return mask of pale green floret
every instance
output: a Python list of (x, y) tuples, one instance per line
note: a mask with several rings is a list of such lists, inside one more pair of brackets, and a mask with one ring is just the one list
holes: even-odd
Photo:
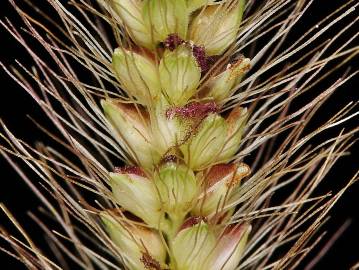
[(151, 60), (146, 57), (136, 53), (121, 48), (117, 48), (114, 52), (112, 60), (112, 65), (115, 72), (117, 78), (121, 84), (121, 85), (131, 96), (135, 97), (138, 102), (142, 104), (148, 104), (153, 98), (157, 97), (160, 93), (160, 85), (158, 77), (158, 73), (156, 64)]
[(207, 88), (209, 89), (206, 96), (211, 97), (219, 104), (224, 103), (225, 99), (232, 95), (235, 88), (234, 88), (240, 81), (245, 72), (249, 69), (250, 63), (250, 59), (246, 58), (238, 60), (238, 62), (233, 64), (229, 64), (225, 71), (221, 73), (216, 76), (210, 78), (206, 85)]
[(205, 270), (219, 270), (217, 269), (226, 270), (232, 270), (237, 269), (239, 263), (241, 259), (245, 249), (248, 239), (249, 234), (251, 230), (251, 226), (247, 224), (243, 224), (239, 227), (233, 229), (233, 232), (230, 231), (225, 233), (219, 238), (217, 243), (214, 249), (206, 261), (206, 263), (202, 269)]
[(101, 103), (106, 117), (113, 127), (115, 137), (119, 143), (130, 155), (133, 160), (138, 164), (145, 168), (151, 168), (160, 160), (160, 155), (153, 146), (151, 142), (151, 135), (149, 132), (148, 123), (144, 122), (146, 120), (138, 114), (136, 108), (123, 104), (110, 102), (112, 101), (102, 100)]
[(227, 131), (227, 126), (225, 120), (220, 116), (215, 114), (211, 114), (203, 120), (198, 129), (199, 130), (192, 135), (188, 142), (180, 146), (180, 148), (184, 156), (184, 159), (187, 165), (194, 170), (199, 170), (210, 165), (217, 159), (220, 152), (224, 145), (226, 137)]
[(131, 174), (132, 175), (126, 174), (110, 173), (110, 183), (115, 201), (123, 208), (145, 221), (149, 225), (157, 229), (160, 223), (162, 215), (161, 208), (161, 203), (159, 199), (155, 185), (151, 180), (143, 177)]
[(224, 201), (229, 188), (227, 185), (226, 181), (220, 181), (214, 185), (208, 192), (204, 192), (198, 199), (198, 201), (195, 208), (193, 209), (192, 213), (195, 215), (208, 216), (217, 212), (215, 211), (221, 211), (221, 209), (224, 205)]
[(127, 31), (136, 44), (150, 49), (154, 48), (152, 39), (149, 33), (151, 31), (147, 27), (143, 19), (142, 14), (142, 9), (143, 5), (142, 0), (112, 0), (112, 5), (114, 9), (119, 16), (121, 20)]
[(157, 261), (159, 265), (164, 266), (167, 253), (160, 236), (156, 231), (147, 228), (134, 225), (124, 221), (120, 221), (120, 217), (116, 218), (114, 215), (104, 211), (101, 214), (101, 218), (110, 237), (113, 242), (120, 251), (127, 267), (126, 269), (137, 270), (147, 270), (147, 269), (143, 262), (143, 258), (144, 254), (148, 254), (153, 259)]
[(150, 112), (153, 136), (156, 145), (161, 153), (167, 152), (170, 148), (180, 144), (185, 136), (186, 130), (186, 125), (177, 118), (176, 117), (170, 118), (166, 117), (166, 112), (171, 106), (165, 98), (163, 98), (157, 102)]
[(202, 221), (198, 224), (180, 231), (175, 238), (172, 243), (173, 256), (175, 260), (175, 267), (170, 269), (183, 270), (220, 270), (218, 269), (235, 270), (243, 254), (244, 250), (251, 227), (246, 224), (234, 227), (216, 235), (214, 229)]
[[(198, 181), (204, 183), (202, 187), (202, 191), (198, 198), (196, 205), (191, 212), (195, 216), (213, 216), (217, 214), (223, 215), (224, 214), (223, 210), (228, 211), (227, 207), (228, 199), (231, 195), (233, 191), (238, 189), (240, 187), (241, 179), (249, 174), (250, 168), (244, 163), (238, 164), (220, 165), (217, 170), (215, 165), (209, 172), (199, 172), (197, 175)], [(211, 182), (209, 184), (209, 178)]]
[(160, 63), (159, 68), (159, 73), (161, 86), (164, 91), (164, 93), (171, 103), (178, 105), (184, 105), (196, 93), (201, 77), (201, 70), (192, 54), (192, 51), (188, 48), (184, 46), (179, 46), (176, 50), (172, 51), (166, 50)]
[(234, 108), (226, 120), (228, 128), (228, 131), (225, 142), (224, 147), (217, 159), (223, 162), (223, 161), (227, 161), (233, 157), (239, 149), (241, 144), (242, 137), (244, 132), (248, 117), (248, 113), (246, 108), (236, 107), (238, 108)]
[(198, 184), (193, 171), (184, 165), (177, 164), (172, 162), (161, 166), (159, 170), (155, 175), (154, 182), (158, 190), (163, 209), (170, 217), (173, 220), (181, 225), (186, 214), (190, 211), (193, 206), (196, 195), (198, 195)]
[(190, 13), (187, 7), (186, 0), (144, 0), (143, 13), (143, 17), (147, 28), (152, 30), (149, 34), (153, 39), (156, 43), (164, 41), (170, 34), (175, 33), (183, 39), (186, 39)]
[(216, 244), (216, 239), (212, 231), (206, 223), (202, 222), (189, 228), (184, 229), (179, 232), (173, 241), (171, 245), (176, 266), (171, 269), (179, 270), (208, 270), (208, 268), (203, 268), (208, 257), (211, 252)]
[(228, 2), (207, 6), (204, 10), (200, 12), (190, 25), (189, 35), (189, 39), (193, 41), (197, 45), (202, 45), (205, 47), (207, 55), (219, 55), (229, 48), (236, 39), (239, 28), (241, 22), (244, 9), (244, 0), (237, 0), (235, 4)]

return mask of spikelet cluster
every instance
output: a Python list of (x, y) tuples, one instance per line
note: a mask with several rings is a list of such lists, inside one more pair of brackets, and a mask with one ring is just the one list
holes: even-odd
[[(25, 237), (25, 244), (2, 231), (1, 235), (15, 251), (14, 255), (30, 269), (72, 269), (67, 260), (81, 269), (182, 270), (293, 269), (316, 243), (312, 238), (330, 209), (348, 187), (358, 179), (356, 175), (337, 195), (312, 197), (314, 191), (336, 160), (347, 151), (357, 130), (346, 131), (315, 146), (308, 145), (319, 133), (343, 123), (356, 115), (350, 113), (355, 105), (349, 104), (317, 130), (305, 134), (304, 129), (320, 106), (338, 87), (356, 74), (348, 74), (299, 109), (292, 110), (291, 103), (315, 86), (327, 73), (321, 74), (323, 67), (335, 58), (344, 63), (357, 54), (350, 40), (329, 56), (324, 56), (333, 41), (353, 25), (349, 25), (327, 42), (301, 55), (306, 46), (356, 9), (352, 0), (343, 6), (344, 13), (335, 12), (284, 51), (280, 49), (287, 34), (300, 18), (310, 1), (269, 0), (257, 9), (255, 1), (233, 0), (126, 0), (70, 1), (76, 11), (72, 13), (58, 0), (47, 0), (59, 17), (62, 24), (55, 24), (52, 18), (46, 17), (55, 27), (56, 34), (24, 13), (14, 1), (9, 0), (22, 18), (30, 34), (50, 56), (56, 68), (42, 60), (11, 23), (4, 22), (3, 26), (20, 42), (34, 59), (35, 65), (30, 71), (21, 65), (25, 75), (16, 70), (3, 69), (33, 97), (58, 131), (53, 133), (40, 126), (47, 134), (64, 148), (64, 155), (53, 148), (39, 144), (34, 148), (15, 137), (2, 122), (4, 144), (0, 152), (14, 167), (37, 195), (45, 207), (43, 211), (58, 223), (58, 231), (51, 230), (39, 217), (31, 215), (51, 240), (54, 257), (46, 257), (3, 205), (2, 208)], [(273, 38), (251, 58), (241, 53), (246, 48), (274, 30)], [(31, 168), (46, 191), (34, 185), (11, 157), (17, 156)], [(272, 205), (271, 196), (288, 186), (292, 192), (278, 205)], [(292, 62), (275, 76), (267, 76), (267, 71), (293, 57)], [(73, 70), (73, 62), (85, 69), (92, 79), (90, 84)], [(281, 133), (286, 136), (276, 149), (276, 139)], [(84, 195), (84, 190), (95, 194), (95, 201)], [(252, 155), (252, 160), (246, 165), (246, 158)]]
[[(223, 103), (233, 92), (233, 88), (249, 68), (250, 60), (242, 56), (235, 56), (220, 69), (215, 63), (234, 42), (238, 33), (244, 8), (244, 1), (231, 1), (206, 5), (207, 1), (132, 1), (113, 1), (112, 6), (119, 16), (134, 43), (133, 47), (115, 49), (112, 59), (112, 68), (123, 90), (134, 100), (131, 105), (119, 99), (106, 99), (101, 103), (114, 135), (121, 143), (133, 162), (110, 174), (112, 192), (123, 213), (103, 211), (102, 218), (112, 239), (125, 256), (125, 265), (131, 269), (235, 269), (242, 255), (251, 227), (245, 222), (226, 225), (234, 210), (230, 203), (234, 193), (239, 189), (242, 179), (250, 173), (249, 167), (241, 162), (228, 163), (239, 149), (247, 118), (247, 109), (238, 106), (232, 109), (226, 117), (220, 113)], [(126, 210), (143, 221), (132, 226), (129, 221), (121, 219), (121, 215), (126, 215)]]

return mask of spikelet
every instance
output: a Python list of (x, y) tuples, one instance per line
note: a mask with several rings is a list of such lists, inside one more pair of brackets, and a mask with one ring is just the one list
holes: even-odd
[[(341, 193), (314, 210), (319, 215), (301, 236), (296, 231), (308, 218), (311, 208), (298, 217), (304, 203), (323, 200), (325, 196), (313, 199), (311, 194), (324, 177), (324, 173), (347, 149), (355, 130), (326, 141), (318, 147), (305, 149), (307, 142), (320, 132), (351, 118), (349, 105), (317, 131), (302, 137), (302, 130), (318, 107), (344, 81), (339, 81), (300, 110), (288, 113), (290, 102), (306, 90), (305, 74), (315, 72), (332, 59), (310, 54), (313, 58), (303, 67), (290, 66), (288, 74), (255, 82), (269, 66), (285, 60), (297, 47), (277, 55), (275, 50), (262, 67), (251, 72), (266, 48), (252, 60), (242, 53), (242, 48), (260, 33), (263, 24), (278, 12), (275, 7), (264, 7), (249, 17), (244, 16), (246, 7), (250, 10), (253, 6), (243, 0), (99, 0), (95, 7), (82, 0), (75, 6), (82, 12), (88, 10), (98, 18), (103, 18), (112, 28), (110, 35), (116, 37), (116, 46), (112, 47), (106, 34), (89, 21), (90, 31), (70, 14), (64, 6), (56, 1), (50, 0), (65, 24), (73, 26), (64, 42), (42, 40), (27, 17), (23, 17), (31, 32), (50, 54), (60, 70), (59, 74), (35, 59), (41, 74), (29, 72), (40, 85), (45, 99), (37, 97), (34, 90), (24, 82), (24, 87), (33, 96), (58, 129), (61, 139), (51, 135), (55, 140), (68, 142), (64, 147), (81, 162), (72, 164), (67, 156), (44, 146), (30, 150), (3, 125), (6, 137), (10, 138), (9, 147), (1, 151), (6, 158), (11, 153), (20, 157), (35, 171), (58, 201), (59, 207), (51, 207), (47, 197), (39, 197), (62, 227), (64, 238), (74, 245), (69, 248), (62, 246), (61, 234), (54, 233), (34, 217), (62, 251), (82, 269), (121, 269), (188, 270), (285, 269), (295, 266), (310, 238)], [(10, 242), (30, 269), (61, 269), (66, 263), (48, 260), (29, 240), (32, 255), (4, 234), (4, 238)], [(298, 178), (303, 179), (302, 190), (295, 190), (281, 206), (268, 207), (271, 194)], [(96, 82), (94, 87), (81, 82), (71, 70), (66, 54), (71, 56), (91, 73)], [(286, 131), (288, 136), (279, 149), (268, 150), (271, 139)], [(272, 253), (296, 237), (295, 242), (280, 259), (273, 262)], [(293, 27), (298, 10), (303, 10), (302, 1), (298, 2), (283, 23)], [(96, 194), (96, 203), (81, 195), (78, 186)], [(52, 98), (59, 101), (63, 109), (62, 115), (52, 106)], [(343, 48), (333, 58), (351, 55), (352, 50)], [(258, 156), (251, 166), (245, 163), (245, 158), (252, 153)], [(85, 229), (75, 229), (70, 220), (76, 220)], [(94, 245), (86, 246), (84, 239), (93, 239)], [(21, 41), (15, 30), (8, 26), (9, 31)], [(318, 180), (309, 181), (307, 174)], [(275, 43), (277, 37), (271, 40), (270, 45)], [(50, 81), (60, 82), (60, 87)], [(77, 105), (72, 106), (67, 97)], [(66, 180), (60, 184), (57, 178)], [(343, 190), (354, 182), (355, 177)]]

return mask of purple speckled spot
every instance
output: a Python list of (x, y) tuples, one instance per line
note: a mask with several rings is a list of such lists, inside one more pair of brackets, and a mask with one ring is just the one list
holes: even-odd
[(206, 103), (192, 102), (182, 107), (175, 107), (171, 108), (166, 111), (166, 118), (171, 119), (177, 116), (177, 117), (186, 118), (203, 118), (207, 116), (208, 114), (218, 112), (218, 108), (217, 104), (213, 101)]
[(202, 71), (202, 73), (206, 72), (209, 68), (209, 64), (207, 59), (204, 46), (201, 46), (193, 45), (192, 49), (193, 55), (196, 59), (198, 64), (200, 67)]
[(192, 50), (192, 53), (196, 60), (199, 67), (201, 68), (202, 74), (205, 74), (214, 64), (217, 60), (218, 60), (219, 56), (206, 56), (205, 47), (203, 46), (199, 46), (194, 44), (189, 41), (185, 41), (176, 34), (175, 33), (168, 35), (168, 36), (163, 43), (163, 44), (165, 48), (170, 50), (171, 51), (175, 50), (179, 45), (185, 44), (188, 48)]
[(170, 34), (163, 43), (165, 48), (169, 49), (171, 51), (175, 50), (178, 46), (184, 43), (185, 41), (176, 34)]

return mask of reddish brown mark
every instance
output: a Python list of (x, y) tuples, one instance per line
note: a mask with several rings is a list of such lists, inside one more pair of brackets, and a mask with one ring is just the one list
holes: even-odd
[(157, 270), (161, 270), (161, 267), (159, 262), (153, 258), (150, 254), (146, 253), (143, 253), (141, 259), (140, 259), (146, 269)]
[(115, 173), (124, 174), (132, 174), (137, 175), (143, 177), (145, 177), (145, 173), (144, 172), (140, 167), (136, 166), (125, 166), (123, 167), (115, 167), (114, 170)]
[(181, 231), (181, 230), (192, 227), (193, 226), (200, 223), (202, 221), (207, 222), (206, 218), (201, 216), (194, 216), (189, 218), (188, 218), (182, 225), (179, 230)]
[(207, 116), (209, 114), (218, 112), (219, 109), (217, 105), (217, 104), (213, 101), (205, 103), (193, 102), (192, 102), (182, 107), (175, 107), (171, 108), (166, 111), (166, 116), (168, 119), (172, 119), (175, 117), (186, 118), (184, 119), (193, 118), (203, 118)]
[(234, 177), (235, 171), (236, 173), (237, 165), (235, 164), (220, 164), (212, 167), (211, 168), (208, 173), (206, 179), (206, 181), (208, 185), (208, 187), (210, 187), (217, 183), (217, 182), (222, 180), (224, 178), (230, 174), (232, 174)]

